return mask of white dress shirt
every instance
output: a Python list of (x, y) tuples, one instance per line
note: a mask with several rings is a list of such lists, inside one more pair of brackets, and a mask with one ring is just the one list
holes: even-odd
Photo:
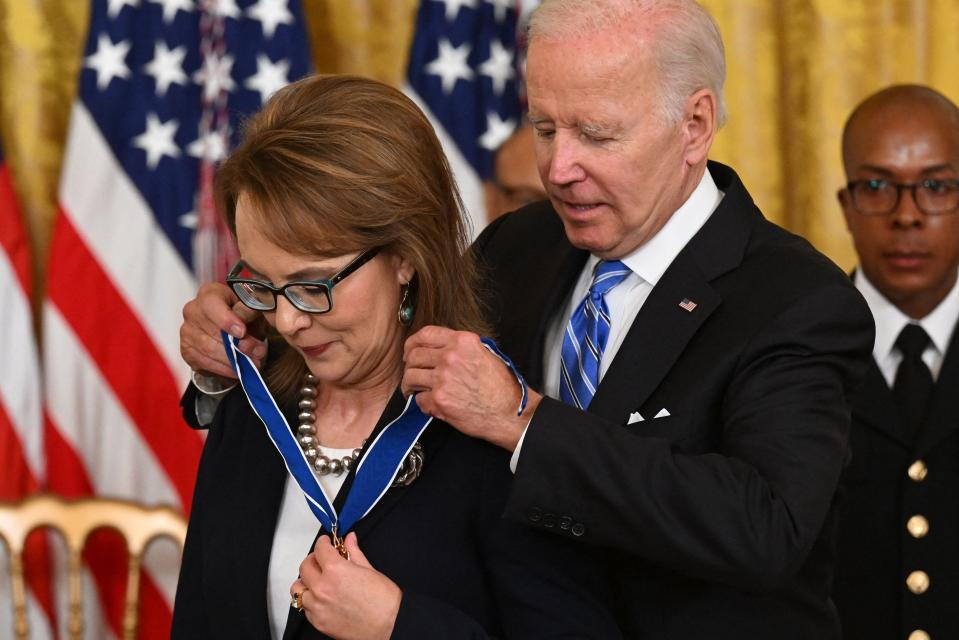
[[(698, 185), (686, 201), (669, 219), (659, 232), (633, 252), (620, 260), (632, 271), (620, 284), (610, 290), (604, 297), (610, 312), (611, 323), (607, 342), (600, 364), (599, 376), (600, 382), (616, 355), (637, 315), (654, 287), (676, 257), (705, 223), (719, 204), (724, 194), (719, 190), (707, 169)], [(559, 312), (552, 318), (546, 333), (544, 355), (544, 395), (559, 399), (561, 354), (566, 325), (573, 312), (585, 296), (591, 283), (595, 267), (600, 259), (595, 256), (590, 256)], [(513, 454), (510, 466), (515, 471), (526, 432), (524, 431)]]
[[(287, 474), (283, 496), (272, 544), (268, 573), (267, 595), (268, 613), (274, 640), (280, 640), (283, 636), (287, 621), (290, 604), (289, 588), (299, 575), (299, 566), (306, 557), (320, 527), (319, 522), (307, 504), (304, 495), (291, 475)], [(345, 473), (337, 477), (330, 474), (316, 476), (330, 502), (336, 497), (346, 478)], [(337, 449), (319, 446), (320, 453), (330, 458), (342, 458), (352, 454), (353, 449)]]
[(944, 357), (959, 317), (959, 284), (955, 285), (935, 309), (922, 319), (916, 320), (911, 319), (880, 293), (864, 274), (861, 269), (857, 269), (854, 279), (855, 285), (865, 299), (874, 318), (876, 329), (876, 334), (873, 355), (878, 366), (889, 387), (892, 388), (897, 370), (903, 356), (895, 343), (903, 328), (910, 323), (920, 325), (932, 339), (922, 355), (922, 359), (929, 368), (934, 382), (938, 377)]

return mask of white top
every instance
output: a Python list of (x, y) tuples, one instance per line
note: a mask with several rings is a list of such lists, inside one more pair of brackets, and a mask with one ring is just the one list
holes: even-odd
[[(284, 491), (273, 539), (268, 574), (267, 608), (274, 640), (280, 640), (284, 633), (290, 606), (290, 587), (299, 575), (299, 566), (311, 550), (311, 546), (320, 526), (314, 514), (310, 509), (302, 492), (291, 475), (287, 474)], [(330, 474), (316, 476), (331, 503), (344, 483), (347, 473), (337, 476)], [(351, 454), (353, 449), (338, 449), (319, 447), (320, 453), (330, 458), (343, 458)]]
[[(718, 206), (724, 195), (718, 188), (707, 169), (698, 185), (687, 200), (655, 235), (633, 252), (620, 260), (632, 271), (620, 284), (608, 291), (604, 298), (610, 311), (611, 323), (607, 343), (600, 364), (599, 377), (601, 381), (618, 351), (636, 317), (655, 285), (676, 257), (705, 223)], [(587, 293), (599, 257), (590, 256), (560, 311), (551, 320), (545, 339), (544, 362), (544, 395), (558, 399), (562, 345), (565, 329), (571, 315)], [(510, 468), (515, 471), (525, 435), (525, 430), (511, 458)]]
[(910, 323), (920, 325), (930, 337), (930, 343), (922, 355), (923, 360), (930, 370), (933, 380), (937, 379), (959, 315), (959, 285), (955, 285), (935, 309), (925, 317), (917, 321), (910, 318), (880, 293), (864, 274), (861, 269), (857, 269), (854, 279), (855, 285), (865, 299), (874, 318), (876, 329), (876, 334), (873, 355), (878, 366), (889, 387), (893, 386), (897, 369), (903, 357), (895, 343), (903, 328)]

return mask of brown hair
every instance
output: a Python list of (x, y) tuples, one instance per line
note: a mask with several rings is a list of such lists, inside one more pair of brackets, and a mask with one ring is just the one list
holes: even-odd
[[(280, 90), (244, 127), (243, 140), (218, 171), (216, 187), (218, 202), (234, 235), (236, 204), (241, 194), (249, 200), (259, 228), (272, 243), (301, 255), (334, 256), (375, 247), (407, 259), (416, 268), (412, 286), (416, 307), (410, 333), (430, 323), (484, 334), (488, 329), (477, 297), (478, 273), (471, 253), (462, 203), (444, 153), (428, 120), (412, 101), (396, 89), (373, 80), (351, 76), (320, 75), (307, 77)], [(270, 369), (268, 377), (273, 390), (286, 399), (295, 391), (306, 368), (298, 353), (290, 349)], [(397, 287), (397, 308), (401, 293)]]

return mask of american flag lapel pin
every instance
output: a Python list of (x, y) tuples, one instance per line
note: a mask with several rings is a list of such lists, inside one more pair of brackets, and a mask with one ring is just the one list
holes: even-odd
[(697, 303), (685, 297), (679, 304), (678, 306), (682, 309), (688, 312), (693, 312), (696, 307), (697, 307)]

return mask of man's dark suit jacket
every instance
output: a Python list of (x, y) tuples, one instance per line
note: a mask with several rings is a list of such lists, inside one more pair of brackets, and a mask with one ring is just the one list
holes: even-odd
[[(839, 561), (834, 596), (841, 618), (846, 639), (892, 640), (906, 638), (917, 629), (925, 630), (932, 639), (959, 638), (959, 431), (959, 344), (954, 333), (934, 389), (928, 418), (917, 433), (900, 419), (891, 391), (874, 361), (853, 405), (852, 461), (847, 473), (840, 523)], [(907, 587), (907, 578), (913, 571), (925, 571), (930, 578), (927, 592), (915, 594)], [(908, 522), (915, 516), (923, 516), (928, 524), (928, 533), (919, 539), (909, 532)]]
[[(420, 439), (425, 458), (422, 475), (409, 486), (391, 488), (373, 510), (354, 527), (363, 551), (373, 566), (394, 580), (404, 592), (393, 637), (407, 639), (438, 638), (615, 638), (620, 636), (608, 608), (607, 582), (575, 546), (501, 518), (509, 486), (508, 453), (460, 434), (442, 422), (434, 421)], [(175, 602), (172, 639), (267, 639), (271, 637), (267, 608), (267, 577), (272, 541), (288, 471), (239, 388), (222, 400), (203, 449)], [(284, 640), (326, 638), (308, 623), (303, 614), (290, 609)], [(401, 413), (404, 401), (397, 392), (384, 413), (377, 430)], [(183, 399), (184, 416), (196, 428), (193, 386)], [(333, 506), (341, 508), (353, 476), (349, 475)], [(295, 426), (296, 402), (286, 409), (287, 420)]]
[[(869, 309), (846, 275), (801, 239), (764, 220), (733, 170), (712, 162), (708, 167), (724, 198), (716, 211), (666, 270), (639, 313), (586, 413), (546, 397), (528, 427), (506, 512), (509, 518), (601, 549), (616, 588), (618, 617), (628, 637), (661, 639), (788, 638), (820, 640), (839, 637), (838, 617), (830, 598), (836, 518), (835, 493), (848, 450), (849, 394), (865, 373), (874, 335)], [(544, 339), (549, 321), (560, 310), (588, 256), (568, 243), (561, 222), (548, 204), (540, 202), (496, 221), (478, 239), (476, 250), (490, 270), (490, 304), (502, 345), (536, 388), (542, 384)], [(639, 412), (645, 420), (626, 426), (631, 412)], [(696, 304), (691, 311), (679, 306), (685, 299)], [(670, 417), (653, 418), (664, 408)]]

